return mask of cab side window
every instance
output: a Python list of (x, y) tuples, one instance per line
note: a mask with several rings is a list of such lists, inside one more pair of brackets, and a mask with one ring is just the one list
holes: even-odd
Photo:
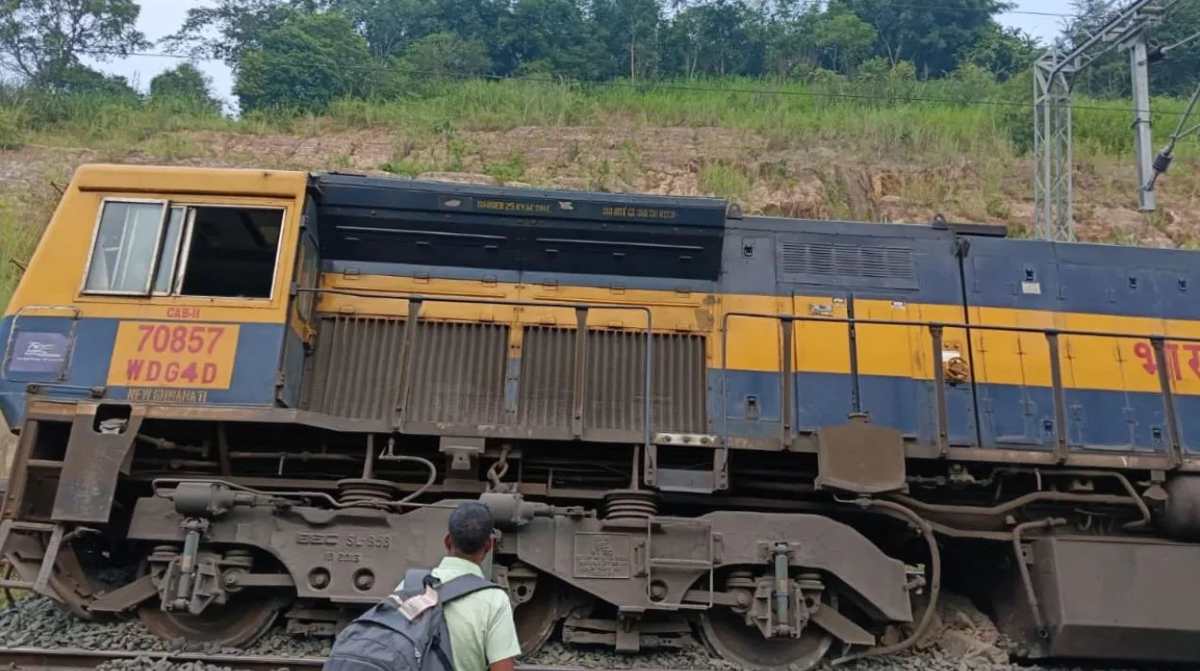
[(278, 210), (231, 207), (190, 207), (192, 216), (184, 266), (178, 291), (180, 295), (226, 297), (269, 298), (271, 294), (283, 214)]
[(164, 201), (142, 202), (108, 201), (104, 204), (95, 238), (85, 289), (90, 292), (143, 295), (150, 291), (151, 277), (155, 267), (155, 259), (168, 206)]
[(271, 298), (283, 218), (282, 209), (229, 206), (179, 205), (161, 201), (106, 200), (103, 205), (84, 288), (85, 293), (128, 295), (165, 295), (208, 297)]

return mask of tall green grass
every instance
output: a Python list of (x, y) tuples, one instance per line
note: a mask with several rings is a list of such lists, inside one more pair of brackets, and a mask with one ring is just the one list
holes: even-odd
[(13, 292), (36, 246), (42, 231), (52, 214), (59, 194), (46, 184), (35, 188), (23, 188), (0, 191), (0, 314), (6, 308)]
[[(978, 78), (923, 81), (885, 77), (848, 81), (840, 78), (816, 82), (731, 78), (697, 81), (580, 83), (534, 80), (424, 82), (413, 94), (393, 99), (347, 99), (335, 101), (323, 115), (299, 114), (286, 110), (255, 111), (234, 120), (187, 101), (144, 101), (135, 97), (92, 94), (57, 96), (12, 91), (0, 92), (0, 148), (25, 140), (58, 145), (127, 146), (177, 131), (222, 130), (251, 133), (309, 133), (384, 127), (417, 138), (439, 136), (453, 130), (500, 131), (527, 126), (553, 127), (582, 126), (714, 127), (747, 130), (765, 137), (771, 148), (801, 148), (818, 143), (842, 143), (845, 148), (874, 153), (889, 152), (880, 159), (906, 160), (908, 152), (923, 156), (1018, 154), (1027, 150), (1032, 138), (1031, 88), (1025, 78), (1001, 84)], [(1128, 101), (1076, 99), (1075, 136), (1085, 152), (1117, 155), (1132, 148)], [(1170, 132), (1175, 116), (1162, 116), (1155, 125), (1156, 138), (1163, 141)], [(1153, 107), (1171, 114), (1182, 110), (1183, 101), (1158, 98)]]

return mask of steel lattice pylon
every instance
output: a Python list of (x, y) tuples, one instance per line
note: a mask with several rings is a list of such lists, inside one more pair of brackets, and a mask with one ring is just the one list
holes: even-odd
[(1034, 95), (1035, 119), (1034, 148), (1035, 170), (1035, 234), (1042, 239), (1062, 241), (1074, 240), (1072, 204), (1072, 134), (1071, 81), (1060, 67), (1061, 52), (1052, 50), (1039, 59), (1034, 72)]
[(1157, 22), (1178, 0), (1136, 0), (1117, 13), (1103, 26), (1068, 53), (1055, 48), (1045, 53), (1034, 65), (1034, 83), (1035, 233), (1039, 238), (1058, 241), (1071, 241), (1075, 239), (1072, 205), (1072, 170), (1073, 162), (1071, 94), (1074, 76), (1101, 55), (1116, 47), (1129, 51), (1134, 99), (1133, 121), (1138, 175), (1139, 206), (1142, 211), (1154, 211), (1156, 205), (1151, 178), (1153, 174), (1150, 123), (1147, 42), (1147, 28)]

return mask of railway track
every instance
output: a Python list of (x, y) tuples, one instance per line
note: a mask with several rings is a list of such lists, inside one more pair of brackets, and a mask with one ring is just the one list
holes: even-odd
[[(137, 659), (175, 664), (197, 663), (219, 667), (233, 671), (274, 671), (300, 669), (320, 669), (325, 661), (323, 657), (292, 657), (261, 655), (239, 655), (157, 652), (135, 652), (115, 650), (92, 650), (73, 648), (53, 648), (22, 647), (18, 648), (0, 648), (0, 670), (9, 671), (81, 671), (93, 669), (111, 662)], [(584, 671), (583, 667), (548, 665), (517, 665), (517, 671)], [(587, 669), (587, 671), (608, 671), (600, 669)], [(657, 671), (651, 669), (638, 671)]]
[(0, 669), (23, 670), (74, 671), (96, 668), (108, 662), (142, 659), (180, 664), (194, 662), (229, 668), (238, 671), (254, 671), (288, 669), (320, 669), (325, 659), (316, 657), (295, 657), (240, 655), (129, 651), (113, 650), (91, 650), (75, 648), (55, 648), (22, 647), (18, 648), (0, 648)]

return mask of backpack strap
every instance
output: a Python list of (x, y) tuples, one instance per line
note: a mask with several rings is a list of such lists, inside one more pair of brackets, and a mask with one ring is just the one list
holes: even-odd
[(403, 587), (393, 593), (403, 600), (419, 595), (425, 591), (426, 586), (431, 586), (437, 588), (440, 583), (436, 578), (432, 576), (431, 570), (427, 568), (414, 568), (406, 571), (403, 581)]
[(440, 602), (444, 604), (476, 592), (486, 589), (501, 589), (499, 585), (489, 581), (482, 577), (471, 574), (465, 574), (436, 586)]

